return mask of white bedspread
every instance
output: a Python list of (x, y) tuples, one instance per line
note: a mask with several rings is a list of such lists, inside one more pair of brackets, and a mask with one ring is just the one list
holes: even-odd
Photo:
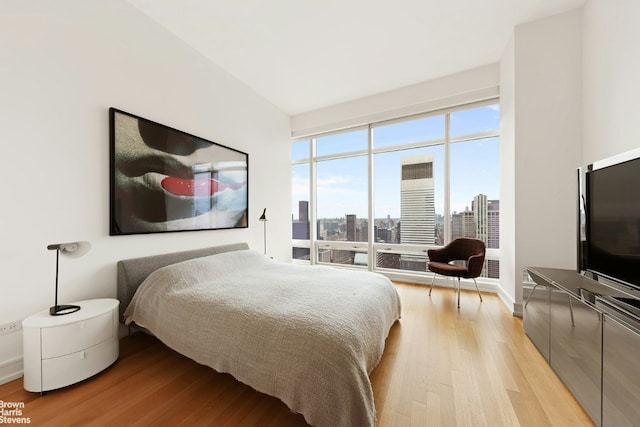
[(363, 427), (375, 425), (375, 410), (369, 374), (379, 362), (390, 327), (400, 316), (400, 299), (392, 283), (382, 275), (317, 266), (306, 266), (277, 262), (255, 251), (243, 250), (194, 259), (159, 269), (150, 275), (139, 288), (125, 313), (126, 321), (142, 324), (168, 346), (200, 363), (231, 375), (259, 391), (280, 398), (292, 411), (301, 413), (309, 424), (320, 427), (358, 426)]

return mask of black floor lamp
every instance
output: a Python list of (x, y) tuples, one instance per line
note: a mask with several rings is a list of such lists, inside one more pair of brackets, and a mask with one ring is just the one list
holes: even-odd
[(266, 217), (266, 208), (264, 208), (263, 212), (259, 219), (262, 223), (263, 221), (264, 235), (263, 239), (264, 249), (264, 253), (266, 256), (267, 246), (266, 225), (267, 220), (268, 221)]
[(82, 256), (90, 250), (91, 246), (89, 242), (82, 241), (78, 242), (51, 244), (47, 246), (47, 250), (56, 250), (56, 266), (55, 289), (55, 299), (54, 306), (50, 307), (49, 312), (51, 316), (56, 316), (68, 314), (78, 311), (81, 307), (77, 305), (58, 305), (58, 283), (59, 261), (59, 257), (60, 253), (71, 258), (77, 258)]

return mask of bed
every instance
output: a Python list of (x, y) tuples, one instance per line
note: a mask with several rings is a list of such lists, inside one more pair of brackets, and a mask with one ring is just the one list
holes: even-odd
[(294, 412), (301, 413), (309, 424), (320, 427), (357, 426), (374, 426), (376, 421), (374, 401), (369, 375), (381, 359), (386, 338), (393, 323), (400, 318), (400, 300), (396, 289), (386, 277), (375, 273), (279, 262), (249, 248), (245, 242), (229, 245), (128, 260), (118, 261), (118, 292), (125, 322), (140, 325), (169, 347), (200, 363), (232, 376), (259, 391), (279, 398)]

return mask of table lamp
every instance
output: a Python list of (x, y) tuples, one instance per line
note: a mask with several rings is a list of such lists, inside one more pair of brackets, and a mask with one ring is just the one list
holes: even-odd
[(266, 217), (266, 208), (264, 208), (263, 212), (259, 219), (259, 221), (263, 222), (264, 227), (264, 235), (263, 239), (264, 243), (264, 254), (266, 255), (267, 242), (266, 231), (266, 222), (268, 221)]
[(59, 257), (61, 253), (70, 258), (77, 258), (82, 256), (90, 250), (91, 246), (89, 242), (83, 241), (77, 242), (51, 244), (47, 246), (47, 250), (56, 250), (56, 266), (55, 289), (55, 299), (54, 306), (50, 307), (49, 312), (51, 316), (65, 315), (75, 312), (81, 309), (81, 307), (77, 305), (58, 305), (58, 284), (59, 262)]

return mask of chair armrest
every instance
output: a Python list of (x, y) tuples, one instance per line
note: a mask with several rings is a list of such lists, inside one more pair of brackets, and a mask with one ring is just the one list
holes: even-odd
[(470, 277), (477, 277), (481, 274), (483, 267), (485, 256), (484, 254), (476, 254), (478, 255), (473, 255), (469, 258), (467, 262), (467, 266), (469, 273)]
[(438, 262), (442, 262), (447, 263), (452, 260), (448, 259), (446, 251), (442, 248), (440, 249), (429, 249), (428, 248), (427, 253), (429, 260), (429, 261)]

